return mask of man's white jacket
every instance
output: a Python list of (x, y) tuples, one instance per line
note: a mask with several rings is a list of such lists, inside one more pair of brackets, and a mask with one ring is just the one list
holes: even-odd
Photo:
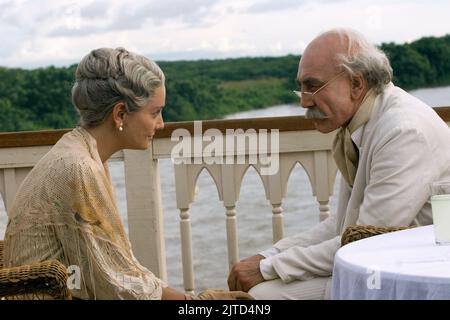
[(443, 180), (450, 181), (450, 129), (435, 112), (431, 107), (391, 83), (385, 87), (384, 92), (376, 97), (370, 120), (351, 137), (358, 147), (360, 156), (353, 188), (349, 187), (343, 178), (341, 182), (337, 212), (310, 230), (296, 236), (282, 239), (273, 246), (281, 252), (269, 258), (275, 271), (285, 283), (295, 280), (305, 280), (318, 276), (331, 276), (335, 253), (340, 248), (341, 235), (347, 226), (353, 224), (363, 225), (392, 226), (426, 225), (432, 223), (431, 208), (429, 202), (429, 185), (432, 181)]

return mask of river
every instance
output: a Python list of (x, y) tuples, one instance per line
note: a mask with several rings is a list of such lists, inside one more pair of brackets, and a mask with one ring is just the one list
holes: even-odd
[[(225, 222), (225, 210), (218, 198), (217, 191), (211, 177), (204, 170), (198, 180), (198, 193), (190, 211), (192, 226), (195, 281), (196, 289), (201, 290), (208, 288), (226, 288), (226, 279), (228, 274)], [(239, 201), (236, 208), (237, 212), (239, 245), (241, 258), (254, 254), (270, 246), (272, 237), (271, 226), (272, 209), (265, 197), (261, 181), (252, 167), (244, 177)], [(179, 289), (183, 289), (179, 225), (179, 213), (176, 209), (174, 175), (172, 164), (170, 160), (163, 160), (160, 167), (162, 196), (169, 286)], [(319, 215), (317, 203), (312, 195), (312, 191), (306, 173), (298, 164), (289, 178), (287, 194), (283, 204), (285, 223), (285, 235), (289, 236), (307, 229), (319, 222)], [(255, 110), (229, 115), (227, 119), (296, 115), (301, 115), (305, 112), (300, 107), (291, 105), (282, 105), (259, 110)], [(450, 87), (435, 88), (414, 90), (409, 92), (433, 106), (450, 106)], [(115, 162), (109, 164), (119, 203), (119, 207), (124, 224), (127, 228), (125, 191), (124, 187), (123, 164)], [(4, 233), (7, 218), (3, 204), (0, 198), (0, 238)], [(330, 200), (331, 211), (335, 210), (337, 188)]]

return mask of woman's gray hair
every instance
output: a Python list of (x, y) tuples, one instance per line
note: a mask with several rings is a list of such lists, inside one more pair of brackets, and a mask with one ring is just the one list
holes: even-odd
[(366, 38), (359, 32), (349, 29), (335, 29), (327, 32), (328, 33), (335, 33), (340, 37), (340, 41), (347, 47), (347, 54), (338, 54), (336, 58), (339, 65), (348, 71), (352, 75), (359, 73), (362, 75), (367, 82), (369, 88), (373, 88), (376, 93), (380, 93), (383, 92), (385, 85), (392, 81), (393, 73), (389, 60), (384, 52), (379, 49), (374, 45), (368, 42)]
[(163, 85), (165, 80), (163, 72), (156, 63), (140, 55), (128, 51), (122, 48), (113, 49), (109, 48), (101, 48), (92, 51), (81, 60), (75, 72), (75, 82), (72, 88), (72, 102), (80, 116), (80, 125), (95, 126), (103, 122), (118, 102), (123, 102), (127, 112), (131, 113), (137, 111), (148, 103), (149, 99), (154, 95), (155, 89)]

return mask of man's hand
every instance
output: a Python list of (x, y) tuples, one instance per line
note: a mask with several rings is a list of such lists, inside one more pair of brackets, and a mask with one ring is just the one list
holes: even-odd
[(264, 256), (258, 254), (247, 258), (239, 262), (235, 263), (230, 272), (228, 279), (228, 285), (230, 290), (239, 290), (247, 292), (253, 287), (258, 284), (264, 281), (264, 279), (260, 271), (260, 260), (264, 259)]

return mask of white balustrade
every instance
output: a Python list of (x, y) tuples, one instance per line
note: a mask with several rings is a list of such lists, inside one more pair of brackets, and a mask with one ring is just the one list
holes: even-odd
[[(268, 210), (272, 210), (273, 243), (283, 238), (283, 214), (282, 203), (286, 194), (289, 177), (294, 167), (298, 162), (304, 168), (310, 180), (313, 192), (312, 196), (316, 196), (318, 203), (318, 214), (321, 220), (325, 219), (329, 213), (329, 199), (332, 194), (334, 182), (337, 170), (330, 150), (334, 134), (321, 134), (311, 129), (301, 131), (286, 131), (280, 132), (278, 138), (279, 146), (279, 169), (270, 175), (263, 175), (264, 164), (259, 156), (258, 150), (251, 145), (235, 144), (217, 144), (214, 157), (215, 163), (211, 158), (204, 158), (200, 150), (206, 150), (213, 140), (209, 137), (200, 142), (197, 137), (185, 134), (183, 140), (191, 153), (177, 155), (175, 167), (175, 176), (177, 207), (180, 211), (180, 220), (182, 244), (182, 254), (184, 285), (186, 292), (194, 291), (193, 254), (189, 209), (194, 200), (195, 190), (198, 176), (203, 169), (207, 170), (217, 188), (219, 200), (223, 202), (225, 214), (229, 268), (240, 259), (238, 245), (237, 216), (246, 212), (239, 213), (235, 211), (243, 178), (249, 167), (253, 165), (262, 180), (268, 205)], [(165, 138), (154, 140), (153, 151), (156, 158), (168, 158), (173, 147), (179, 142)], [(230, 164), (227, 160), (227, 156), (236, 162), (239, 156), (242, 163)], [(247, 134), (243, 131), (234, 134), (237, 141), (240, 134)], [(258, 135), (252, 137), (259, 145)], [(301, 188), (307, 186), (295, 186)]]

